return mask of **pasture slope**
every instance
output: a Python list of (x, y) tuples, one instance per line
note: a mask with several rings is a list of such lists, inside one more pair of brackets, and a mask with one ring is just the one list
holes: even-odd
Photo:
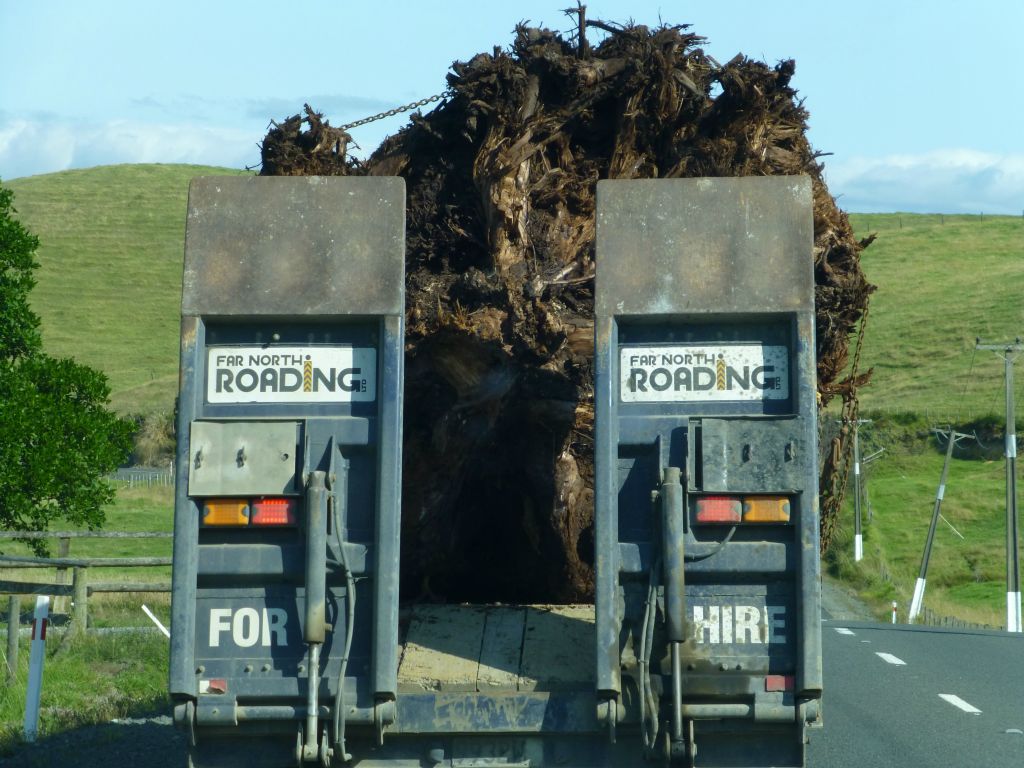
[(19, 218), (40, 239), (38, 283), (31, 296), (33, 309), (40, 315), (45, 349), (54, 356), (70, 356), (104, 371), (110, 380), (113, 406), (123, 414), (172, 410), (177, 386), (179, 308), (188, 181), (194, 176), (242, 173), (229, 169), (187, 165), (119, 165), (61, 172), (3, 182), (14, 191)]

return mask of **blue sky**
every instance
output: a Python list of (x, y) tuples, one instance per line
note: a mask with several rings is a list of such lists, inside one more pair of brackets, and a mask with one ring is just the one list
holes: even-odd
[[(6, 179), (102, 164), (134, 162), (188, 162), (240, 167), (259, 163), (258, 145), (270, 121), (296, 114), (306, 101), (337, 125), (444, 90), (449, 64), (511, 42), (513, 26), (522, 20), (568, 32), (574, 23), (561, 12), (571, 0), (500, 2), (382, 0), (376, 3), (339, 0), (278, 1), (0, 0), (0, 178)], [(848, 211), (994, 212), (1019, 215), (1024, 209), (1024, 87), (1019, 64), (1024, 5), (1020, 0), (844, 2), (785, 0), (766, 2), (668, 0), (588, 1), (589, 18), (649, 24), (688, 23), (708, 40), (705, 49), (722, 62), (740, 52), (773, 64), (784, 57), (797, 60), (796, 85), (810, 113), (810, 140), (818, 151), (834, 153), (824, 159), (830, 189)], [(352, 131), (364, 154), (406, 122), (404, 115)]]

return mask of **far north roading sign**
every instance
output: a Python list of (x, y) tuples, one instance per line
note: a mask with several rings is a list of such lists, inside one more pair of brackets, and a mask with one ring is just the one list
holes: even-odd
[(620, 396), (623, 403), (660, 402), (684, 402), (786, 400), (789, 396), (788, 351), (786, 347), (757, 344), (713, 344), (679, 345), (620, 347)]
[(342, 346), (290, 347), (233, 346), (229, 347), (212, 347), (208, 349), (206, 394), (208, 403), (302, 403), (373, 402), (376, 397), (376, 348)]

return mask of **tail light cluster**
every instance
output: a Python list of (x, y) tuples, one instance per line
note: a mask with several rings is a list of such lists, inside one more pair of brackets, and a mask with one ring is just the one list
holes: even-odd
[(778, 523), (789, 523), (791, 518), (791, 506), (789, 498), (781, 496), (701, 496), (696, 499), (696, 522), (704, 524)]
[(201, 503), (201, 521), (204, 526), (286, 526), (295, 525), (297, 520), (297, 499), (286, 497), (260, 497), (253, 499), (204, 499)]

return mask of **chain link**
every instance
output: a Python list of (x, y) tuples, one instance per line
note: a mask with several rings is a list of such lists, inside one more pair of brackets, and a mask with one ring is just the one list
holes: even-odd
[(340, 126), (340, 130), (347, 130), (418, 108), (445, 98), (454, 92), (450, 89), (441, 93), (415, 101), (411, 103), (382, 112), (344, 125)]

